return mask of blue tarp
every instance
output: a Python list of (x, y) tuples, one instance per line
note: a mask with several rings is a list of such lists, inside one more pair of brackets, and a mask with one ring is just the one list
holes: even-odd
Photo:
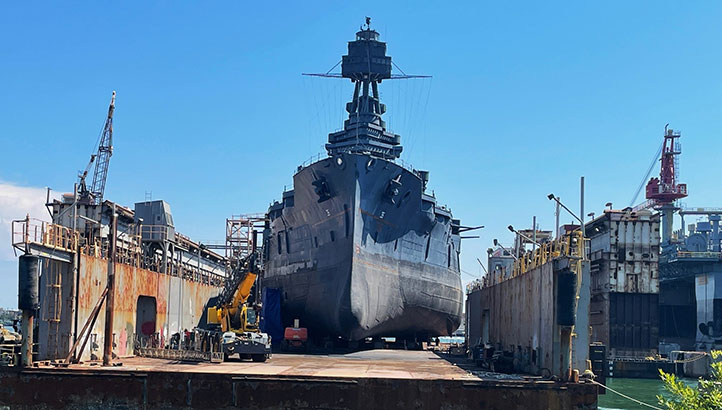
[(277, 345), (282, 341), (284, 333), (284, 328), (281, 319), (281, 294), (279, 289), (264, 288), (262, 292), (262, 306), (260, 322), (260, 327), (261, 331), (270, 335), (272, 339), (272, 344)]

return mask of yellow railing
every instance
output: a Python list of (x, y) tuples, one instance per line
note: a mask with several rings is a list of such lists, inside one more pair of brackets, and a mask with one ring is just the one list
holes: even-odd
[(12, 221), (12, 243), (14, 247), (23, 250), (25, 246), (32, 243), (70, 252), (76, 252), (78, 246), (79, 238), (78, 232), (65, 227), (37, 219), (28, 217), (24, 219)]
[[(81, 245), (79, 232), (66, 227), (37, 219), (28, 216), (24, 219), (11, 221), (11, 239), (13, 247), (23, 252), (28, 252), (28, 245), (33, 244), (73, 253), (78, 252), (84, 255), (105, 259), (108, 257), (108, 241), (101, 238), (84, 239)], [(172, 257), (167, 258), (164, 265), (162, 255), (155, 253), (146, 255), (143, 251), (141, 236), (136, 232), (119, 235), (116, 244), (114, 261), (118, 263), (181, 277), (185, 279), (221, 287), (226, 277), (195, 265), (191, 262), (177, 260)], [(143, 226), (143, 233), (164, 238), (167, 236), (165, 227), (155, 226)]]
[(521, 254), (514, 263), (512, 277), (522, 275), (555, 259), (561, 257), (567, 257), (580, 260), (584, 257), (584, 252), (583, 237), (581, 231), (575, 231), (562, 236), (552, 241), (541, 244), (536, 250)]

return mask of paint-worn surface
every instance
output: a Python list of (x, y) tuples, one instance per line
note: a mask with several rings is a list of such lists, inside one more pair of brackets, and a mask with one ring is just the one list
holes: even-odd
[[(560, 373), (558, 357), (560, 353), (559, 337), (555, 332), (555, 316), (553, 264), (549, 263), (527, 273), (479, 290), (480, 296), (481, 312), (472, 313), (489, 322), (481, 324), (483, 329), (488, 329), (488, 343), (494, 346), (519, 355), (522, 372), (537, 373), (540, 368), (547, 368), (556, 374)], [(532, 364), (532, 354), (536, 359)]]
[[(267, 363), (237, 362), (217, 364), (179, 364), (155, 359), (125, 360), (122, 368), (104, 368), (85, 366), (72, 366), (68, 369), (33, 369), (18, 373), (0, 373), (0, 404), (18, 408), (227, 408), (236, 407), (258, 409), (322, 408), (329, 409), (485, 409), (524, 409), (596, 409), (596, 389), (594, 385), (522, 380), (483, 380), (464, 371), (432, 353), (401, 351), (371, 351), (334, 356), (276, 355)], [(37, 389), (38, 385), (53, 386), (47, 389)]]
[(660, 226), (659, 215), (646, 211), (606, 211), (603, 215), (588, 223), (585, 231), (590, 240), (590, 251), (592, 286), (591, 313), (591, 324), (593, 328), (593, 341), (598, 341), (608, 346), (608, 355), (613, 356), (646, 356), (656, 353), (658, 342), (658, 320), (659, 266)]
[[(513, 355), (514, 370), (529, 374), (541, 374), (547, 371), (554, 375), (563, 376), (571, 353), (571, 366), (582, 371), (587, 367), (589, 336), (588, 326), (589, 308), (589, 270), (587, 261), (582, 263), (576, 290), (579, 297), (574, 307), (557, 301), (559, 274), (572, 264), (578, 266), (576, 260), (563, 257), (555, 259), (521, 274), (495, 284), (473, 288), (467, 296), (468, 321), (467, 330), (471, 347), (482, 344), (491, 346), (498, 351)], [(565, 328), (558, 324), (557, 316), (560, 306), (566, 311), (573, 310), (576, 322), (570, 348), (568, 336), (564, 338)]]
[[(432, 352), (426, 351), (372, 350), (345, 354), (321, 355), (274, 354), (270, 360), (264, 363), (237, 360), (221, 363), (202, 362), (198, 363), (179, 363), (174, 361), (136, 357), (123, 359), (121, 367), (108, 370), (149, 371), (165, 371), (211, 373), (221, 373), (253, 375), (300, 376), (358, 378), (383, 377), (409, 379), (479, 380), (477, 377), (454, 365)], [(77, 365), (72, 368), (78, 370), (98, 367)]]
[(647, 211), (632, 212), (618, 211), (606, 211), (603, 215), (588, 224), (585, 231), (590, 240), (590, 258), (592, 262), (593, 292), (659, 293), (658, 267), (660, 238), (659, 233), (659, 216)]
[[(115, 263), (115, 311), (113, 328), (114, 338), (114, 353), (120, 357), (133, 354), (134, 335), (139, 332), (146, 336), (155, 335), (162, 344), (169, 335), (198, 325), (208, 299), (216, 295), (220, 289), (207, 283), (193, 281), (120, 263)], [(50, 321), (51, 315), (42, 316), (39, 335), (40, 359), (64, 358), (73, 340), (73, 302), (70, 296), (70, 284), (73, 280), (70, 265), (60, 262), (51, 263), (63, 265), (62, 284), (59, 296), (46, 296), (42, 304), (46, 310), (53, 298), (59, 298), (62, 307), (56, 321)], [(81, 254), (79, 268), (79, 289), (77, 326), (81, 329), (106, 287), (108, 260)], [(90, 340), (82, 354), (82, 360), (88, 360), (93, 356), (101, 357), (105, 316), (100, 314), (91, 330)], [(142, 301), (139, 313), (139, 297)], [(60, 330), (52, 333), (57, 326)]]

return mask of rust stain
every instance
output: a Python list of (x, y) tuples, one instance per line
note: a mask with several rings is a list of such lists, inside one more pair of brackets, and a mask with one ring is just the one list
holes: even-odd
[(372, 217), (375, 220), (380, 223), (388, 226), (394, 228), (396, 227), (396, 225), (391, 223), (384, 219), (375, 215), (374, 214), (363, 209), (359, 208), (360, 212), (365, 215)]
[[(208, 299), (217, 294), (220, 288), (213, 286), (115, 262), (115, 283), (114, 294), (115, 298), (113, 327), (114, 333), (114, 352), (120, 356), (133, 354), (133, 346), (137, 325), (136, 320), (139, 295), (155, 298), (156, 306), (155, 331), (163, 345), (168, 335), (184, 329), (194, 327), (202, 315), (204, 306)], [(81, 254), (78, 308), (78, 322), (80, 327), (86, 321), (107, 283), (108, 260)], [(91, 331), (96, 341), (88, 344), (83, 354), (84, 359), (89, 359), (92, 353), (99, 357), (102, 353), (105, 306)], [(171, 281), (175, 282), (180, 292), (170, 295)], [(72, 320), (69, 314), (61, 320)]]

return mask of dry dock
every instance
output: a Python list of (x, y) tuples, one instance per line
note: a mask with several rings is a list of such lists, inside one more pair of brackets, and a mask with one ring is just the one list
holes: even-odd
[(181, 363), (158, 359), (124, 358), (118, 367), (104, 367), (86, 364), (72, 365), (66, 368), (44, 366), (17, 371), (0, 371), (0, 405), (12, 408), (121, 408), (125, 409), (184, 408), (226, 408), (277, 409), (306, 408), (345, 409), (596, 409), (596, 389), (593, 385), (581, 383), (574, 384), (535, 380), (511, 380), (485, 379), (474, 375), (433, 352), (413, 351), (374, 350), (343, 355), (297, 355), (275, 354), (269, 362)]

